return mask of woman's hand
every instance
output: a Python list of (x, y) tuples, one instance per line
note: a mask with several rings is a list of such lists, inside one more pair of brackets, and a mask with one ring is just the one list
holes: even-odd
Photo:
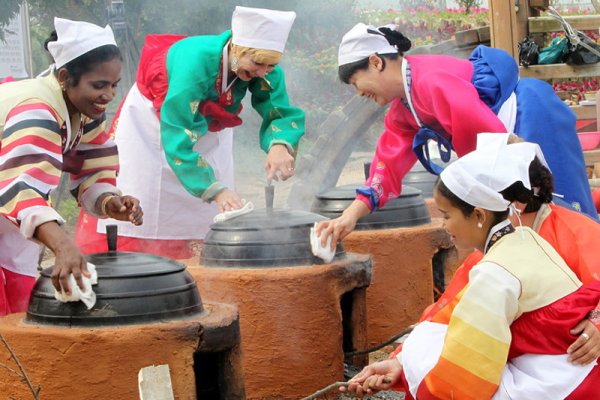
[(371, 395), (382, 390), (388, 390), (400, 378), (402, 371), (402, 366), (396, 358), (381, 361), (367, 366), (359, 373), (347, 382), (350, 384), (346, 387), (340, 387), (340, 392), (348, 391), (355, 394), (360, 397), (367, 395)]
[(124, 196), (108, 195), (111, 196), (104, 206), (102, 211), (109, 217), (118, 220), (125, 221), (129, 221), (135, 225), (141, 225), (143, 222), (143, 211), (139, 204), (139, 200), (136, 198), (128, 195)]
[(270, 185), (272, 180), (278, 181), (279, 179), (286, 180), (294, 175), (294, 157), (289, 152), (287, 146), (280, 144), (274, 144), (269, 151), (265, 161), (265, 170), (267, 177), (267, 184)]
[(600, 333), (597, 327), (587, 319), (585, 319), (579, 323), (576, 327), (571, 330), (571, 334), (579, 336), (571, 346), (567, 349), (567, 353), (569, 353), (568, 361), (577, 365), (585, 365), (596, 361), (600, 355)]
[(237, 209), (241, 208), (243, 205), (242, 201), (239, 195), (235, 192), (226, 188), (213, 197), (213, 199), (218, 205), (219, 211), (220, 213)]
[(51, 275), (51, 279), (54, 287), (60, 292), (63, 287), (65, 294), (69, 295), (72, 293), (68, 283), (70, 274), (72, 274), (77, 284), (82, 291), (84, 290), (82, 275), (90, 279), (91, 275), (87, 269), (87, 262), (84, 256), (74, 244), (69, 240), (59, 247), (54, 251), (55, 257), (55, 263)]
[(315, 232), (318, 238), (320, 236), (322, 246), (325, 247), (327, 243), (327, 238), (332, 234), (331, 249), (334, 250), (338, 242), (342, 240), (353, 231), (358, 220), (364, 216), (370, 214), (370, 209), (362, 201), (356, 200), (342, 213), (341, 217), (332, 220), (324, 221), (318, 223)]
[(55, 263), (51, 275), (52, 285), (60, 292), (62, 287), (67, 295), (72, 293), (68, 283), (69, 277), (72, 273), (78, 286), (84, 291), (82, 276), (91, 277), (87, 269), (87, 261), (76, 245), (75, 245), (56, 221), (49, 221), (37, 227), (35, 232), (34, 237), (47, 246), (55, 254)]

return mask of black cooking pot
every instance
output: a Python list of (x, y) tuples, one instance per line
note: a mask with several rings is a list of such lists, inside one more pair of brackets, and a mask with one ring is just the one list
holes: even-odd
[[(411, 227), (430, 223), (431, 219), (428, 208), (423, 198), (420, 190), (407, 186), (403, 186), (401, 196), (388, 201), (385, 206), (366, 216), (358, 220), (355, 230), (368, 230), (385, 229), (403, 227)], [(326, 217), (333, 219), (339, 217), (346, 208), (353, 202), (356, 197), (356, 189), (360, 184), (340, 186), (324, 192), (317, 195), (311, 210)]]
[[(202, 265), (209, 267), (232, 267), (236, 268), (255, 267), (304, 266), (314, 264), (323, 264), (322, 260), (312, 254), (310, 243), (310, 229), (315, 223), (326, 219), (322, 216), (309, 212), (296, 210), (267, 208), (255, 210), (247, 214), (228, 220), (213, 224), (204, 241), (200, 260)], [(342, 256), (344, 252), (343, 246), (339, 243), (336, 249), (336, 257)]]
[(82, 302), (62, 303), (54, 298), (54, 289), (50, 279), (52, 268), (43, 270), (33, 289), (25, 321), (36, 323), (72, 326), (92, 326), (155, 322), (199, 314), (205, 311), (194, 279), (185, 269), (184, 265), (166, 258), (140, 253), (109, 251), (110, 252), (92, 254), (87, 257), (88, 261), (96, 266), (98, 277), (98, 284), (93, 286), (97, 301), (93, 308), (89, 310)]
[[(409, 172), (407, 173), (402, 181), (403, 188), (408, 185), (421, 191), (423, 196), (426, 198), (430, 198), (433, 197), (433, 190), (435, 183), (437, 179), (437, 175), (431, 173), (424, 168), (420, 162), (417, 162)], [(441, 166), (441, 160), (432, 160)]]
[[(422, 195), (426, 198), (433, 198), (433, 189), (437, 180), (438, 176), (427, 171), (418, 160), (413, 167), (405, 176), (402, 182), (403, 186), (406, 185), (411, 186), (422, 191)], [(457, 159), (453, 155), (448, 163), (444, 163), (441, 159), (437, 158), (432, 159), (432, 162), (443, 167), (448, 165)]]

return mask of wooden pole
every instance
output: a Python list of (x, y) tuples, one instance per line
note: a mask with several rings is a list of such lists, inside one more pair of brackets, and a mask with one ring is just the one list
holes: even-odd
[[(520, 22), (517, 18), (517, 12), (515, 4), (515, 0), (490, 0), (491, 39), (492, 47), (500, 48), (506, 51), (518, 61), (517, 43), (523, 38), (527, 28), (525, 18), (525, 28), (519, 28)], [(526, 0), (520, 0), (519, 10), (525, 9), (529, 9), (528, 5)]]

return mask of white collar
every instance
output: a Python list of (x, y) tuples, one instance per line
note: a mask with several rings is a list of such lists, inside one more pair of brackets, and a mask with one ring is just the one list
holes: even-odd
[(223, 48), (222, 57), (222, 75), (221, 94), (227, 92), (238, 78), (237, 75), (232, 81), (228, 83), (229, 70), (228, 59), (228, 52), (231, 41), (230, 39)]

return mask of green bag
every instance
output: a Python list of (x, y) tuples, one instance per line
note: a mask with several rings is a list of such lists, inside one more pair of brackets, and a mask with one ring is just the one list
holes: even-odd
[(540, 52), (538, 60), (538, 64), (549, 64), (560, 63), (564, 62), (566, 57), (569, 52), (569, 40), (565, 37), (555, 37), (551, 42), (549, 46), (542, 49)]

